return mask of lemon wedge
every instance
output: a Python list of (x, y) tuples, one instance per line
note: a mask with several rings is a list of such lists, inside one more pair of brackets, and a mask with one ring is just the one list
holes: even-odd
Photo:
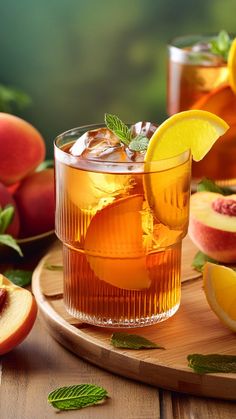
[(162, 123), (157, 129), (151, 138), (148, 147), (145, 157), (146, 162), (170, 158), (178, 155), (190, 149), (194, 160), (197, 161), (201, 160), (211, 148), (218, 138), (224, 134), (229, 128), (228, 124), (222, 119), (210, 112), (201, 110), (188, 110), (175, 114)]
[(189, 149), (195, 161), (201, 160), (210, 149), (217, 139), (226, 132), (229, 127), (225, 121), (212, 113), (200, 110), (189, 110), (173, 115), (159, 126), (151, 138), (148, 147), (145, 157), (145, 169), (146, 175), (144, 179), (144, 187), (146, 198), (155, 217), (163, 224), (173, 230), (177, 230), (182, 231), (183, 237), (187, 231), (189, 204), (190, 186), (191, 160), (189, 157)]
[(229, 268), (221, 265), (217, 265), (209, 262), (205, 264), (203, 272), (204, 289), (207, 300), (211, 308), (222, 322), (232, 330), (236, 332), (236, 272)]
[(228, 73), (229, 83), (234, 93), (236, 94), (236, 37), (232, 42), (229, 52), (228, 59)]

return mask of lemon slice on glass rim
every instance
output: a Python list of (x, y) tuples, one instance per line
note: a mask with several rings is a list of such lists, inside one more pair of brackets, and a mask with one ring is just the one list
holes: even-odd
[(146, 152), (144, 168), (146, 173), (144, 180), (144, 188), (146, 197), (155, 217), (163, 224), (174, 230), (178, 230), (184, 235), (187, 230), (188, 225), (189, 197), (189, 188), (191, 172), (191, 160), (188, 153), (190, 151), (194, 160), (199, 161), (205, 156), (219, 137), (224, 134), (229, 127), (227, 123), (217, 116), (207, 111), (197, 110), (190, 110), (178, 113), (170, 117), (159, 126), (151, 138)]
[(229, 52), (228, 57), (228, 71), (229, 83), (231, 88), (236, 95), (236, 37), (232, 42)]
[(236, 272), (232, 269), (228, 267), (207, 262), (204, 267), (203, 274), (204, 291), (208, 302), (211, 308), (222, 322), (232, 330), (236, 332)]
[(216, 140), (226, 132), (229, 127), (225, 121), (211, 112), (200, 110), (188, 110), (175, 114), (162, 123), (157, 129), (151, 138), (148, 147), (145, 158), (145, 162), (151, 162), (155, 160), (167, 159), (178, 155), (190, 149), (194, 160), (199, 161), (205, 156), (214, 144)]

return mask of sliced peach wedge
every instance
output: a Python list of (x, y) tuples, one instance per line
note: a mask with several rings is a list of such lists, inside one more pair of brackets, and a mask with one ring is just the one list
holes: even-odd
[(36, 318), (37, 312), (37, 306), (34, 298), (30, 291), (15, 285), (2, 275), (0, 273), (0, 355), (7, 353), (24, 340), (32, 328)]
[(147, 288), (150, 286), (150, 281), (146, 267), (146, 258), (142, 240), (142, 218), (141, 214), (143, 199), (141, 195), (134, 195), (118, 199), (95, 214), (88, 228), (85, 240), (85, 253), (91, 268), (99, 279), (107, 282), (112, 285), (123, 289), (136, 290)]
[(216, 115), (222, 118), (230, 125), (235, 124), (236, 102), (236, 96), (232, 90), (229, 84), (223, 84), (210, 92), (194, 103), (192, 107), (193, 110), (203, 110), (214, 113)]

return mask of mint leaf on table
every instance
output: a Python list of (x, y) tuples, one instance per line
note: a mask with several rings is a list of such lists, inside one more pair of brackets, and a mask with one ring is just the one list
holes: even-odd
[(200, 251), (198, 251), (195, 256), (192, 263), (192, 267), (199, 272), (202, 272), (203, 270), (203, 268), (206, 262), (210, 262), (215, 264), (219, 264), (219, 262), (211, 258), (202, 252)]
[(94, 405), (99, 404), (105, 401), (108, 396), (107, 391), (103, 388), (96, 385), (88, 384), (80, 384), (66, 387), (62, 387), (55, 390), (51, 392), (48, 396), (48, 402), (55, 408), (62, 410), (71, 410), (80, 409), (85, 407)]
[(111, 339), (111, 344), (116, 347), (119, 348), (132, 349), (136, 350), (141, 349), (165, 349), (165, 348), (141, 336), (135, 334), (131, 334), (119, 332), (116, 332), (112, 334)]
[(221, 56), (227, 62), (229, 50), (232, 42), (229, 35), (228, 34), (225, 30), (221, 30), (223, 31), (220, 31), (217, 37), (213, 39), (209, 42), (210, 48), (210, 50), (213, 54)]
[(127, 125), (126, 125), (115, 115), (110, 114), (106, 113), (105, 116), (105, 123), (108, 129), (110, 129), (125, 145), (129, 145), (129, 144), (131, 140), (131, 132)]
[(148, 146), (149, 140), (148, 138), (140, 134), (141, 135), (139, 135), (130, 141), (129, 145), (129, 149), (133, 151), (138, 151), (138, 152), (142, 151), (146, 151)]
[(16, 251), (17, 251), (20, 256), (23, 256), (23, 254), (20, 247), (17, 243), (15, 239), (10, 235), (6, 234), (0, 234), (0, 244), (11, 247), (12, 248)]
[(197, 373), (201, 374), (210, 373), (236, 373), (236, 355), (230, 355), (210, 354), (206, 355), (198, 354), (190, 354), (187, 358), (188, 362), (188, 366), (193, 369)]
[(12, 282), (16, 285), (22, 287), (24, 287), (30, 284), (32, 279), (32, 271), (17, 269), (13, 269), (11, 270), (7, 270), (4, 272), (4, 276), (5, 276)]
[(204, 178), (198, 183), (197, 188), (197, 192), (205, 191), (217, 193), (221, 194), (226, 196), (234, 193), (234, 191), (230, 188), (226, 187), (222, 187), (218, 185), (213, 181), (212, 180), (207, 178)]

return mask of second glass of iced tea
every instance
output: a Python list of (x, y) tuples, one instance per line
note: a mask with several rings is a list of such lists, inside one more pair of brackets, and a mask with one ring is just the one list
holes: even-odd
[[(197, 163), (193, 162), (192, 171), (192, 176), (195, 181), (199, 180), (203, 177), (207, 177), (225, 184), (235, 184), (236, 180), (236, 160), (234, 156), (236, 155), (236, 98), (228, 86), (226, 86), (228, 79), (228, 73), (227, 62), (221, 57), (211, 52), (210, 47), (210, 42), (215, 36), (191, 35), (175, 38), (168, 46), (168, 58), (167, 111), (169, 116), (181, 111), (188, 110), (192, 108), (208, 110), (216, 114), (226, 120), (231, 127), (225, 135), (220, 138), (204, 159)], [(209, 98), (211, 94), (208, 104), (203, 105), (205, 98)], [(213, 96), (214, 92), (218, 93), (217, 100)], [(229, 103), (223, 103), (226, 99)]]
[[(63, 245), (64, 287), (64, 302), (69, 313), (82, 321), (99, 326), (122, 327), (135, 327), (153, 324), (168, 318), (176, 312), (180, 303), (181, 242), (187, 232), (189, 212), (191, 157), (189, 151), (169, 159), (144, 164), (144, 153), (132, 153), (119, 143), (113, 134), (100, 126), (87, 126), (69, 131), (58, 136), (55, 143), (56, 193), (56, 232)], [(144, 129), (152, 133), (154, 127), (140, 124), (137, 129)]]

